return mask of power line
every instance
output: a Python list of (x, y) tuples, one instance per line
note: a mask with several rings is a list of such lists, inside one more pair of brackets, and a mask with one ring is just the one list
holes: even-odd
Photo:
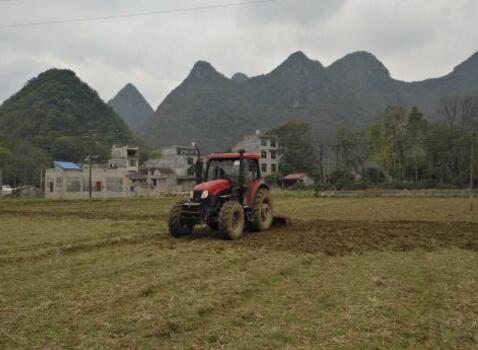
[[(0, 25), (0, 29), (14, 28), (49, 25), (60, 24), (85, 22), (109, 20), (139, 17), (156, 15), (178, 13), (198, 11), (236, 7), (252, 5), (272, 3), (282, 1), (288, 1), (286, 0), (250, 0), (248, 1), (242, 1), (225, 4), (199, 6), (195, 7), (181, 8), (166, 10), (159, 10), (144, 12), (113, 15), (93, 17), (85, 17), (81, 18), (67, 19), (44, 21), (20, 23)], [(0, 0), (1, 1), (16, 1), (14, 0)]]

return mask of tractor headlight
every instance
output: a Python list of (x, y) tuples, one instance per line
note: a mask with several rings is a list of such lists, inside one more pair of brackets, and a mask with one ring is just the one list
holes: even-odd
[(192, 189), (190, 192), (190, 198), (191, 200), (194, 199), (194, 192)]
[(207, 199), (209, 196), (209, 194), (207, 190), (203, 191), (201, 195), (201, 199)]

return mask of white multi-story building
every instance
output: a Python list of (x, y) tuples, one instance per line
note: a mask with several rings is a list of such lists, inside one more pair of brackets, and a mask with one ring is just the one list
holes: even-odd
[(275, 174), (279, 171), (279, 144), (277, 136), (263, 134), (258, 129), (255, 134), (245, 136), (234, 148), (234, 150), (243, 149), (249, 153), (254, 153), (260, 156), (260, 161), (261, 172), (263, 176)]
[(169, 146), (161, 149), (161, 156), (157, 159), (150, 159), (144, 163), (144, 167), (147, 171), (148, 184), (150, 188), (157, 191), (170, 193), (179, 192), (186, 192), (192, 189), (195, 183), (195, 164), (198, 158), (198, 154), (196, 148), (188, 146)]

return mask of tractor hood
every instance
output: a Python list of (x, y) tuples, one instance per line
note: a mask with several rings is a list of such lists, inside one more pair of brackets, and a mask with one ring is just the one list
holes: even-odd
[(206, 182), (197, 185), (192, 189), (195, 191), (208, 191), (210, 195), (216, 195), (231, 188), (231, 184), (228, 180), (222, 179), (218, 179), (220, 180), (214, 180)]

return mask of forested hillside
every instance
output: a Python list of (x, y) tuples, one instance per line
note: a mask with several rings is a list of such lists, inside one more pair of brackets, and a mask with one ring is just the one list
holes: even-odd
[(98, 142), (97, 151), (100, 156), (106, 156), (109, 150), (110, 145), (114, 143), (126, 143), (132, 141), (132, 134), (127, 126), (119, 116), (107, 105), (100, 98), (96, 92), (83, 82), (71, 70), (51, 69), (30, 80), (20, 91), (4, 102), (0, 108), (0, 145), (9, 156), (0, 157), (4, 171), (3, 178), (4, 182), (19, 184), (24, 183), (38, 183), (40, 179), (40, 173), (39, 169), (49, 167), (52, 159), (59, 160), (82, 161), (88, 151), (86, 136), (90, 133), (96, 133)]

